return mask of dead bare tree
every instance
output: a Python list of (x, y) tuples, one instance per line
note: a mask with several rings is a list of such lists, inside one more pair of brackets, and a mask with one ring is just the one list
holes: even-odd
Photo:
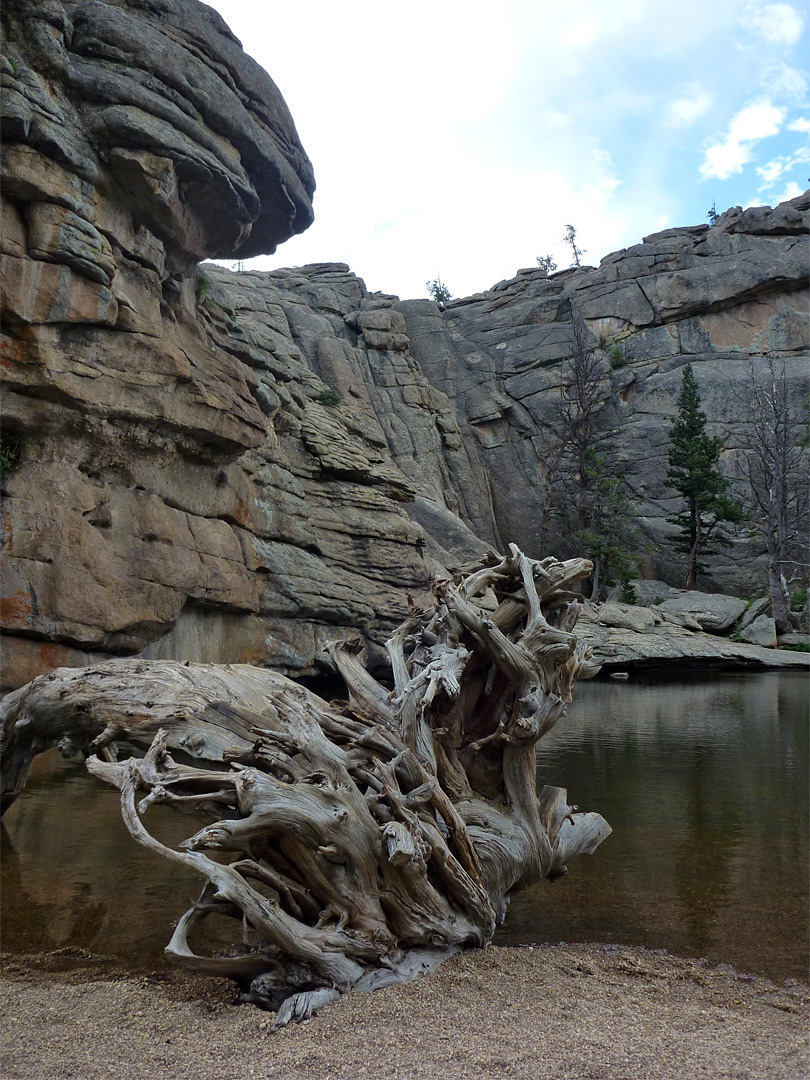
[(770, 356), (757, 368), (751, 363), (746, 409), (747, 419), (738, 426), (738, 439), (742, 450), (741, 471), (745, 482), (743, 494), (750, 507), (752, 524), (765, 546), (771, 609), (778, 633), (786, 633), (792, 629), (789, 618), (791, 583), (808, 573), (808, 531), (810, 527), (810, 492), (808, 481), (807, 417), (801, 417), (787, 382), (784, 362), (778, 365)]
[(604, 360), (591, 345), (587, 328), (582, 320), (574, 318), (571, 329), (570, 356), (561, 364), (559, 398), (543, 456), (547, 477), (544, 490), (549, 510), (559, 518), (566, 544), (572, 547), (579, 541), (588, 524), (588, 457), (594, 446), (598, 431), (598, 416), (605, 404), (604, 383), (606, 368)]
[(601, 351), (596, 348), (582, 319), (574, 317), (571, 330), (570, 356), (562, 364), (560, 394), (555, 421), (544, 456), (544, 510), (548, 514), (541, 529), (541, 537), (548, 538), (548, 519), (553, 514), (559, 523), (564, 543), (569, 550), (586, 550), (594, 566), (590, 587), (592, 599), (597, 599), (605, 565), (604, 544), (590, 542), (601, 529), (599, 522), (603, 501), (598, 481), (605, 467), (605, 459), (596, 452), (600, 433), (600, 418), (609, 393), (608, 366)]
[[(587, 657), (572, 632), (579, 608), (571, 587), (592, 569), (586, 559), (531, 561), (513, 546), (506, 557), (489, 556), (459, 580), (436, 582), (434, 606), (414, 611), (387, 643), (395, 686), (390, 693), (363, 669), (355, 643), (335, 644), (330, 651), (348, 689), (348, 701), (328, 703), (279, 675), (246, 665), (203, 665), (164, 661), (114, 660), (86, 669), (58, 669), (8, 696), (2, 706), (2, 790), (9, 801), (21, 790), (33, 754), (58, 743), (65, 753), (85, 752), (90, 772), (120, 789), (123, 819), (134, 838), (155, 852), (196, 870), (205, 881), (201, 896), (177, 926), (166, 953), (188, 969), (236, 979), (246, 999), (277, 1011), (276, 1026), (304, 1016), (348, 990), (366, 990), (413, 977), (465, 946), (483, 946), (503, 919), (512, 892), (538, 879), (562, 874), (572, 855), (593, 851), (611, 829), (599, 815), (574, 813), (564, 788), (536, 786), (535, 744), (559, 720)], [(197, 813), (207, 823), (175, 849), (147, 831), (142, 815), (158, 801)], [(213, 915), (236, 921), (241, 941), (230, 955), (205, 955), (188, 940)], [(121, 757), (133, 745), (146, 755)]]

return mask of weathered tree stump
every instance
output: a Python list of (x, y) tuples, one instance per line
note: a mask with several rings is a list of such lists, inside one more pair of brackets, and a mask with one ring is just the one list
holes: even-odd
[[(89, 668), (54, 670), (8, 696), (2, 704), (2, 792), (8, 802), (21, 790), (32, 756), (57, 743), (66, 754), (85, 752), (90, 772), (120, 789), (122, 814), (130, 833), (146, 847), (196, 870), (206, 881), (198, 902), (181, 918), (166, 951), (170, 958), (190, 970), (231, 977), (241, 984), (245, 998), (276, 1011), (279, 1026), (346, 992), (380, 987), (429, 970), (462, 947), (489, 943), (514, 891), (539, 879), (562, 874), (572, 855), (592, 852), (611, 830), (601, 815), (573, 813), (564, 788), (536, 788), (535, 744), (560, 718), (587, 657), (572, 632), (579, 608), (571, 586), (592, 570), (586, 559), (531, 561), (513, 546), (508, 557), (489, 556), (457, 581), (437, 580), (433, 607), (416, 609), (388, 642), (395, 689), (388, 691), (362, 667), (357, 643), (335, 644), (329, 651), (348, 688), (349, 702), (326, 702), (277, 673), (245, 665), (217, 665), (118, 659)], [(151, 835), (141, 818), (157, 801), (190, 810), (208, 823), (174, 850)], [(237, 921), (240, 942), (230, 955), (199, 955), (188, 942), (192, 930), (214, 915)]]

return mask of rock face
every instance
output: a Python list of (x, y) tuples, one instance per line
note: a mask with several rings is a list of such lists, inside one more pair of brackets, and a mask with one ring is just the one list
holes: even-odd
[[(8, 0), (3, 4), (2, 97), (3, 544), (3, 685), (16, 686), (55, 666), (85, 664), (110, 655), (268, 664), (294, 675), (330, 672), (325, 643), (358, 630), (378, 663), (386, 634), (427, 591), (434, 574), (514, 540), (535, 556), (538, 547), (544, 450), (575, 314), (583, 317), (614, 366), (605, 381), (603, 419), (616, 465), (626, 469), (656, 551), (647, 557), (646, 573), (678, 585), (663, 518), (674, 509), (663, 486), (668, 418), (674, 413), (681, 365), (692, 360), (714, 431), (733, 420), (733, 389), (746, 381), (749, 355), (784, 358), (798, 395), (807, 384), (807, 196), (772, 210), (730, 211), (715, 225), (662, 233), (593, 267), (547, 277), (537, 269), (448, 307), (371, 292), (342, 263), (238, 275), (199, 260), (269, 252), (312, 221), (313, 174), (278, 89), (246, 55), (217, 14), (195, 0), (107, 0), (98, 3)], [(738, 549), (712, 563), (713, 584), (728, 589), (753, 572), (752, 551)]]
[[(548, 276), (538, 268), (524, 270), (486, 292), (451, 302), (443, 313), (430, 301), (406, 301), (399, 308), (405, 314), (412, 350), (429, 380), (452, 398), (463, 439), (489, 476), (499, 478), (492, 490), (493, 517), (469, 519), (476, 530), (490, 539), (509, 538), (533, 553), (544, 514), (543, 487), (552, 428), (559, 413), (566, 359), (572, 355), (572, 319), (583, 319), (604, 360), (599, 426), (603, 434), (596, 447), (627, 480), (638, 501), (643, 576), (681, 586), (684, 560), (673, 552), (667, 517), (683, 508), (666, 485), (669, 422), (675, 413), (683, 366), (691, 362), (712, 433), (727, 440), (721, 466), (730, 474), (737, 449), (733, 423), (742, 419), (751, 366), (770, 356), (784, 366), (798, 401), (810, 390), (808, 287), (809, 193), (775, 208), (729, 209), (715, 224), (670, 230), (646, 237), (640, 244), (607, 256), (598, 268), (585, 267)], [(759, 575), (756, 546), (742, 532), (727, 550), (707, 561), (710, 571), (700, 584), (722, 591), (749, 591)], [(560, 549), (551, 527), (551, 550)]]
[[(324, 387), (293, 341), (308, 319), (329, 331), (329, 317), (288, 294), (290, 312), (246, 283), (243, 294), (257, 299), (251, 322), (231, 337), (232, 308), (208, 306), (209, 281), (196, 271), (200, 258), (268, 252), (311, 222), (312, 171), (280, 94), (211, 9), (190, 0), (108, 3), (9, 2), (3, 6), (3, 290), (4, 456), (11, 445), (20, 459), (4, 477), (3, 678), (13, 685), (58, 664), (81, 664), (101, 655), (137, 652), (275, 663), (289, 671), (314, 670), (323, 629), (395, 622), (405, 610), (406, 590), (422, 588), (431, 575), (422, 552), (426, 537), (400, 507), (409, 485), (381, 452), (385, 440), (371, 416), (345, 409), (346, 426), (314, 399)], [(338, 305), (359, 312), (362, 288), (355, 280)], [(335, 273), (312, 285), (327, 310)], [(341, 345), (332, 359), (326, 342), (319, 363), (341, 363)]]

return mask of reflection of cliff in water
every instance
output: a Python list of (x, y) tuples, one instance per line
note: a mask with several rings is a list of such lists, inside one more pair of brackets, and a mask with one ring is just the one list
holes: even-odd
[(0, 889), (3, 895), (2, 946), (3, 950), (25, 953), (47, 953), (59, 949), (74, 948), (83, 952), (91, 951), (102, 952), (104, 945), (105, 906), (92, 900), (93, 890), (89, 883), (75, 883), (68, 902), (52, 903), (37, 901), (27, 894), (23, 885), (20, 862), (16, 852), (6, 850), (10, 844), (5, 828), (0, 836), (3, 849)]
[(808, 920), (808, 681), (802, 673), (771, 673), (760, 675), (722, 675), (677, 683), (593, 683), (578, 686), (568, 715), (540, 745), (538, 781), (567, 786), (571, 802), (585, 800), (606, 816), (614, 830), (601, 855), (580, 861), (570, 876), (516, 897), (499, 940), (605, 940), (666, 948), (683, 955), (704, 955), (754, 973), (806, 979)]
[[(35, 759), (27, 789), (6, 814), (2, 834), (2, 948), (9, 952), (42, 952), (73, 946), (126, 961), (127, 965), (152, 967), (163, 962), (163, 951), (176, 921), (200, 890), (199, 878), (150, 854), (133, 841), (121, 820), (117, 793), (98, 784), (87, 774), (82, 760), (64, 762), (54, 750)], [(173, 843), (188, 834), (188, 821), (162, 808), (158, 820), (164, 838)]]

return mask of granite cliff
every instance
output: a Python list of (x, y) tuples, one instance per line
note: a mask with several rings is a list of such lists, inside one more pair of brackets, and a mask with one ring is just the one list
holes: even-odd
[[(730, 209), (714, 224), (668, 230), (645, 238), (639, 245), (606, 256), (598, 268), (582, 267), (549, 276), (531, 268), (481, 294), (451, 302), (443, 313), (428, 301), (402, 303), (413, 353), (430, 382), (449, 394), (464, 442), (488, 476), (500, 478), (493, 488), (492, 517), (474, 522), (478, 531), (495, 541), (506, 536), (531, 551), (543, 516), (542, 481), (548, 450), (572, 349), (572, 319), (582, 320), (604, 361), (597, 448), (626, 479), (637, 501), (644, 576), (682, 584), (682, 561), (673, 553), (667, 517), (681, 508), (666, 483), (670, 419), (675, 415), (683, 365), (692, 363), (711, 432), (724, 438), (723, 466), (730, 475), (740, 446), (735, 426), (745, 409), (751, 366), (770, 356), (784, 365), (792, 392), (801, 401), (810, 392), (810, 310), (808, 294), (810, 192), (776, 208)], [(761, 573), (756, 545), (742, 529), (729, 550), (710, 561), (703, 587), (749, 592)], [(559, 547), (551, 525), (552, 549)]]
[[(745, 383), (750, 355), (784, 358), (798, 394), (807, 388), (808, 196), (776, 208), (729, 211), (712, 227), (671, 230), (604, 259), (601, 266), (548, 276), (534, 269), (448, 307), (372, 292), (342, 263), (237, 275), (202, 259), (240, 259), (270, 250), (311, 223), (314, 176), (282, 97), (213, 11), (191, 0), (107, 0), (103, 3), (9, 0), (3, 5), (2, 101), (3, 413), (3, 681), (13, 687), (50, 668), (118, 655), (264, 663), (295, 675), (329, 672), (326, 642), (357, 630), (379, 664), (386, 634), (429, 589), (434, 572), (512, 539), (536, 555), (543, 449), (576, 314), (613, 365), (604, 386), (606, 442), (640, 497), (646, 532), (656, 546), (645, 570), (665, 579), (675, 573), (666, 538), (665, 446), (682, 364), (693, 362), (710, 420), (720, 431), (733, 417), (732, 389)], [(734, 588), (755, 573), (755, 552), (747, 541), (712, 566), (712, 585)]]

